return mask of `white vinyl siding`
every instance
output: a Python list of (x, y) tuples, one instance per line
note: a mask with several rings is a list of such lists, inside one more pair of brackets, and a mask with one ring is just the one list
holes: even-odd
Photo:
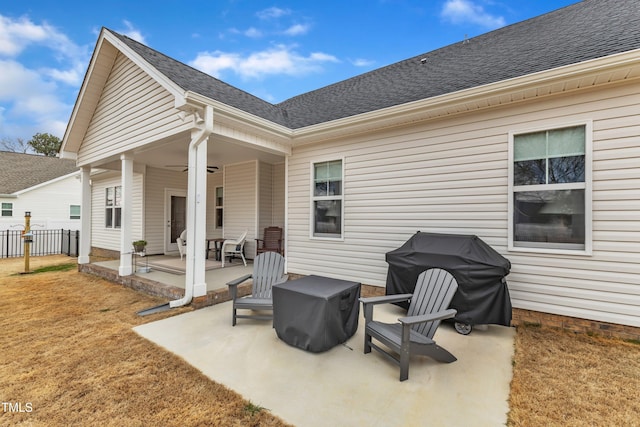
[(245, 246), (245, 256), (252, 259), (255, 255), (255, 249), (256, 227), (258, 226), (257, 209), (258, 198), (257, 177), (257, 161), (248, 162), (225, 166), (224, 171), (225, 204), (224, 215), (224, 238), (237, 238), (246, 230), (248, 230), (247, 238)]
[(189, 124), (185, 124), (176, 113), (173, 96), (122, 54), (118, 54), (97, 106), (78, 155), (78, 163), (82, 164), (116, 155), (124, 151), (130, 150), (161, 138), (188, 128)]
[[(398, 247), (418, 230), (445, 233), (476, 234), (511, 261), (513, 269), (507, 278), (514, 307), (640, 327), (640, 220), (640, 144), (640, 115), (636, 112), (640, 101), (640, 85), (626, 84), (578, 93), (547, 97), (539, 100), (486, 110), (389, 130), (372, 135), (364, 134), (336, 141), (295, 147), (288, 163), (288, 269), (291, 273), (327, 275), (379, 286), (385, 286), (387, 267), (385, 253)], [(508, 132), (519, 132), (543, 125), (550, 128), (588, 121), (593, 123), (592, 200), (592, 255), (549, 254), (508, 251)], [(313, 240), (309, 235), (310, 220), (309, 163), (330, 156), (344, 158), (344, 242)]]

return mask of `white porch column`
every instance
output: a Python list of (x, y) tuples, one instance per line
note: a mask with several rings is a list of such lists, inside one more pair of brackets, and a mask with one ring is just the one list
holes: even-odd
[(81, 168), (81, 229), (80, 234), (78, 264), (86, 264), (90, 262), (91, 240), (91, 217), (92, 213), (91, 200), (91, 185), (90, 178), (91, 166), (85, 166)]
[[(193, 284), (193, 297), (206, 295), (205, 267), (206, 227), (207, 187), (207, 138), (199, 144), (194, 149), (189, 151), (188, 168), (187, 218), (187, 251), (186, 284)], [(191, 132), (193, 140), (203, 131), (195, 130)]]
[(131, 155), (126, 153), (121, 155), (121, 162), (122, 166), (121, 173), (121, 183), (122, 187), (121, 192), (121, 203), (120, 258), (119, 275), (124, 276), (133, 274), (132, 255), (132, 222), (133, 178), (133, 159)]

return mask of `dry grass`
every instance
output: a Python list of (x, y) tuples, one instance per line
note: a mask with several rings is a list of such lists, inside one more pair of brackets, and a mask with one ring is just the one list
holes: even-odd
[[(181, 359), (138, 336), (131, 328), (136, 325), (179, 313), (173, 311), (140, 318), (135, 312), (163, 302), (98, 278), (80, 273), (76, 270), (20, 275), (9, 275), (24, 270), (22, 260), (0, 260), (0, 355), (0, 402), (11, 403), (12, 407), (0, 403), (0, 425), (34, 425), (38, 426), (87, 425), (145, 426), (150, 425), (281, 426), (285, 425), (280, 419), (245, 400), (238, 394), (210, 380)], [(65, 257), (32, 258), (31, 271), (43, 264), (75, 261)]]
[(511, 383), (509, 425), (514, 427), (545, 426), (607, 426), (640, 426), (640, 343), (633, 343), (551, 329), (544, 329), (534, 326), (518, 327), (515, 346), (514, 375)]
[[(28, 425), (43, 426), (72, 425), (147, 425), (284, 426), (283, 422), (267, 411), (243, 399), (236, 393), (210, 380), (181, 359), (145, 340), (130, 330), (133, 326), (189, 310), (165, 312), (142, 318), (135, 315), (137, 311), (160, 303), (160, 301), (95, 277), (78, 273), (75, 269), (26, 275), (14, 275), (23, 269), (23, 261), (0, 259), (0, 403), (21, 403), (22, 414), (0, 406), (0, 425)], [(640, 426), (640, 344), (530, 327), (518, 328), (508, 426)], [(68, 257), (32, 258), (31, 270), (48, 264), (69, 263)]]

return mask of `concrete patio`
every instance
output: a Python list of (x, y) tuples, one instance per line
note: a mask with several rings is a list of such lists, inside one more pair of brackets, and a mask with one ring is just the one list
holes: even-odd
[[(253, 403), (267, 409), (287, 422), (299, 426), (404, 426), (488, 426), (505, 425), (507, 420), (509, 388), (512, 375), (514, 328), (492, 325), (475, 327), (470, 335), (464, 336), (457, 333), (451, 324), (445, 322), (438, 330), (434, 339), (458, 358), (453, 364), (443, 364), (425, 357), (412, 357), (408, 381), (399, 382), (399, 368), (375, 352), (365, 355), (363, 351), (363, 334), (364, 320), (361, 312), (357, 333), (344, 344), (323, 353), (314, 354), (289, 346), (278, 338), (270, 322), (239, 318), (237, 326), (231, 327), (231, 305), (223, 297), (213, 305), (191, 312), (136, 327), (135, 331), (143, 337), (174, 353), (215, 381), (234, 390)], [(227, 282), (252, 271), (252, 265), (243, 266), (241, 262), (235, 262), (230, 266), (206, 270), (207, 294), (227, 293)], [(184, 293), (184, 274), (169, 273), (152, 267), (149, 272), (139, 272), (127, 279), (169, 288), (178, 294)], [(375, 318), (392, 322), (405, 314), (401, 308), (390, 305), (375, 307)], [(93, 265), (108, 271), (117, 271), (119, 261), (104, 261)], [(152, 264), (156, 261), (171, 257), (148, 257)]]
[[(227, 302), (140, 326), (134, 329), (138, 334), (174, 353), (215, 381), (235, 390), (253, 403), (269, 410), (286, 421), (300, 427), (327, 426), (491, 426), (506, 425), (509, 390), (512, 373), (513, 342), (515, 329), (492, 325), (476, 328), (469, 336), (458, 335), (450, 324), (443, 324), (436, 333), (435, 340), (459, 358), (453, 364), (442, 364), (425, 357), (412, 357), (408, 381), (399, 382), (399, 368), (385, 359), (378, 353), (363, 354), (363, 319), (361, 315), (357, 332), (350, 340), (323, 353), (313, 354), (290, 346), (279, 340), (269, 321), (240, 319), (237, 326), (231, 327), (231, 305)], [(392, 321), (404, 314), (397, 306), (376, 307), (376, 317)]]

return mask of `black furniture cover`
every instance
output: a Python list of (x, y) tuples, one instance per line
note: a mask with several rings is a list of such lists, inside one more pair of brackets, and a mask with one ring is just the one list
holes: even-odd
[[(485, 324), (495, 324), (510, 326), (512, 307), (505, 277), (510, 271), (510, 262), (481, 239), (474, 235), (461, 235), (418, 232), (399, 248), (387, 253), (386, 260), (389, 265), (386, 286), (387, 295), (413, 292), (419, 274), (429, 268), (438, 267), (449, 271), (458, 281), (458, 289), (449, 307), (458, 311), (454, 320), (468, 325)], [(409, 308), (406, 303), (402, 307)]]
[(358, 326), (360, 283), (312, 275), (273, 286), (272, 290), (273, 306), (273, 324), (278, 337), (290, 345), (312, 352), (322, 352), (344, 342), (356, 332)]

